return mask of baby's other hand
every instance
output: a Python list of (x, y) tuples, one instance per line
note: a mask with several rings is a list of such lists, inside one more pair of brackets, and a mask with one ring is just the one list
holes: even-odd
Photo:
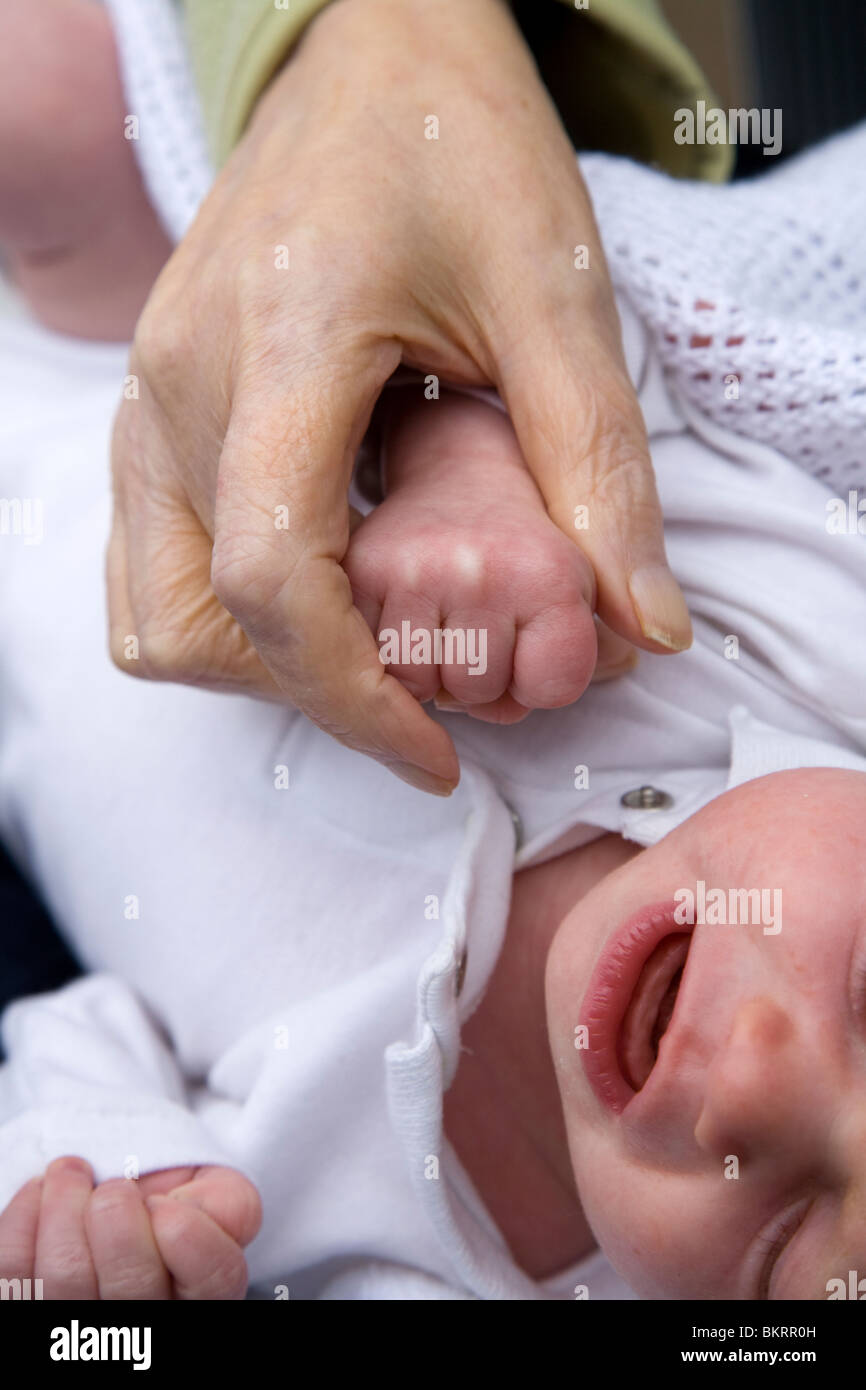
[(94, 1186), (91, 1166), (78, 1157), (61, 1157), (50, 1164), (42, 1178), (35, 1178), (23, 1186), (0, 1215), (0, 1279), (42, 1279), (42, 1297), (49, 1300), (242, 1300), (247, 1288), (247, 1270), (243, 1249), (255, 1236), (261, 1223), (261, 1203), (254, 1185), (237, 1170), (214, 1166), (176, 1168), (150, 1173), (137, 1180), (114, 1178)]

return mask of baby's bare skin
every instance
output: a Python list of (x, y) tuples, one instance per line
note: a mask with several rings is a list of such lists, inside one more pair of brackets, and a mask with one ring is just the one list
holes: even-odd
[[(612, 1263), (637, 1293), (649, 1298), (749, 1299), (821, 1299), (852, 1270), (863, 1270), (866, 1247), (866, 1068), (863, 834), (866, 774), (838, 769), (809, 768), (774, 773), (727, 791), (646, 850), (611, 834), (517, 875), (505, 943), (483, 999), (464, 1028), (460, 1067), (445, 1100), (445, 1130), (522, 1268), (539, 1278), (567, 1266), (590, 1250), (594, 1234)], [(593, 1092), (583, 1061), (595, 1048), (592, 1027), (585, 1052), (575, 1042), (576, 1027), (586, 1015), (586, 996), (600, 958), (634, 911), (665, 902), (698, 879), (727, 891), (758, 885), (778, 891), (784, 910), (774, 924), (697, 922), (693, 929), (674, 1011), (659, 1042), (654, 1067), (624, 1108), (611, 1108)]]
[(52, 330), (88, 339), (128, 341), (155, 278), (172, 248), (147, 198), (138, 169), (132, 141), (123, 137), (126, 114), (111, 23), (103, 7), (88, 0), (5, 0), (0, 11), (0, 247), (4, 269), (39, 320)]

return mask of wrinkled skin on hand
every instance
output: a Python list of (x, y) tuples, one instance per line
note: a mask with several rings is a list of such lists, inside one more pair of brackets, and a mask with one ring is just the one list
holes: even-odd
[[(163, 270), (139, 322), (129, 370), (139, 378), (140, 398), (122, 403), (114, 437), (115, 515), (108, 560), (111, 649), (116, 664), (135, 675), (250, 692), (291, 702), (340, 740), (370, 754), (416, 785), (447, 793), (460, 775), (451, 739), (384, 667), (340, 565), (351, 533), (347, 491), (355, 456), (382, 387), (401, 361), (452, 382), (497, 386), (509, 410), (523, 454), (554, 520), (587, 555), (595, 574), (594, 606), (608, 628), (603, 667), (616, 670), (631, 643), (652, 651), (679, 650), (691, 640), (687, 610), (665, 562), (660, 512), (639, 408), (624, 365), (616, 311), (591, 208), (569, 143), (518, 31), (500, 0), (338, 0), (319, 14), (266, 94), (192, 227)], [(588, 529), (574, 530), (575, 507), (588, 507)], [(589, 268), (574, 268), (577, 245), (589, 247)], [(438, 139), (425, 139), (425, 117), (438, 119)]]

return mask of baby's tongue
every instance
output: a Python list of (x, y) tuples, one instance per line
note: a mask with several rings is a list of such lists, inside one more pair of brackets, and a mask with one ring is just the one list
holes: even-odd
[(644, 965), (621, 1025), (619, 1037), (619, 1061), (625, 1078), (635, 1090), (640, 1090), (645, 1083), (656, 1061), (658, 1042), (672, 1015), (680, 976), (688, 951), (690, 936), (686, 934), (670, 934), (657, 946)]

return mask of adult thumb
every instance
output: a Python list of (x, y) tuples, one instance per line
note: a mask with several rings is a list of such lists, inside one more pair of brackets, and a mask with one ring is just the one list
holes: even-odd
[(653, 652), (683, 651), (693, 640), (686, 601), (666, 559), (661, 512), (642, 413), (620, 352), (611, 347), (605, 335), (588, 339), (585, 329), (551, 351), (549, 337), (543, 348), (530, 337), (524, 339), (518, 352), (511, 354), (499, 384), (525, 457), (555, 523), (580, 546), (594, 567), (597, 585), (597, 612), (611, 630), (638, 646)]

